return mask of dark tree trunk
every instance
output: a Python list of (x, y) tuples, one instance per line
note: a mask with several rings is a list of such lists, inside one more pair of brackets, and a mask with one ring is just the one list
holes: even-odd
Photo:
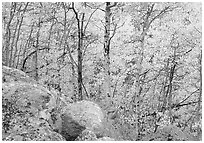
[(83, 25), (84, 21), (85, 13), (82, 13), (82, 16), (80, 21), (79, 14), (75, 9), (74, 7), (74, 3), (72, 3), (72, 8), (75, 14), (76, 20), (77, 20), (78, 34), (78, 49), (77, 47), (78, 55), (78, 96), (79, 100), (83, 100), (82, 87), (82, 59), (83, 61), (82, 56), (83, 39), (83, 34), (84, 36), (83, 29)]
[(111, 15), (110, 10), (110, 2), (106, 2), (105, 17), (105, 26), (104, 41), (104, 57), (105, 61), (104, 65), (105, 69), (105, 86), (104, 88), (106, 97), (110, 97), (110, 93), (111, 95), (110, 90), (110, 58), (109, 54), (110, 50), (110, 39), (109, 41), (110, 37), (110, 13)]
[(38, 56), (39, 42), (40, 33), (41, 25), (41, 21), (39, 18), (38, 26), (37, 24), (38, 29), (36, 37), (35, 52), (33, 59), (34, 57), (34, 77), (37, 82), (38, 80)]
[(83, 27), (84, 13), (82, 14), (81, 25), (80, 27), (80, 22), (79, 20), (78, 27), (78, 50), (77, 48), (78, 54), (78, 95), (80, 100), (83, 100), (82, 89), (82, 54), (83, 38)]

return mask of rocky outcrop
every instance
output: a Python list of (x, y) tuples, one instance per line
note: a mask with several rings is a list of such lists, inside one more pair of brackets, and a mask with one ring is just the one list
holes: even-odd
[(4, 78), (2, 86), (2, 139), (5, 140), (15, 140), (15, 141), (19, 140), (23, 141), (36, 140), (36, 141), (49, 140), (53, 141), (58, 140), (65, 140), (61, 135), (53, 131), (48, 122), (51, 118), (51, 114), (52, 110), (56, 107), (55, 99), (54, 95), (50, 93), (50, 91), (43, 87), (44, 86), (39, 85), (22, 72), (18, 70), (5, 67), (3, 67), (3, 78)]
[(108, 137), (104, 137), (97, 139), (97, 141), (116, 141), (112, 138)]
[(75, 140), (76, 141), (115, 141), (115, 140), (109, 137), (103, 137), (97, 138), (96, 134), (92, 131), (88, 129), (84, 130)]
[(88, 129), (84, 130), (75, 140), (76, 141), (97, 141), (97, 137), (95, 133), (92, 131)]
[(65, 138), (58, 133), (54, 132), (50, 127), (45, 120), (40, 120), (36, 118), (26, 118), (24, 122), (22, 118), (21, 120), (18, 118), (15, 120), (22, 121), (20, 122), (22, 123), (17, 122), (17, 123), (10, 131), (12, 132), (8, 132), (9, 134), (5, 136), (3, 136), (3, 140), (8, 141), (65, 141)]
[(113, 140), (110, 138), (104, 136), (103, 123), (104, 117), (103, 113), (101, 109), (96, 103), (89, 101), (82, 101), (74, 103), (66, 103), (65, 104), (66, 100), (62, 100), (56, 93), (50, 91), (32, 79), (23, 72), (19, 70), (10, 68), (3, 66), (3, 71), (2, 82), (3, 80), (2, 89), (2, 139), (10, 141), (60, 141), (85, 140), (89, 141), (94, 140)]

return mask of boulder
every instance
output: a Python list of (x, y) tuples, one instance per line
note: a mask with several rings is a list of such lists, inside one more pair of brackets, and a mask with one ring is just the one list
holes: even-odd
[(74, 140), (81, 134), (83, 130), (87, 129), (92, 131), (93, 132), (98, 136), (98, 135), (102, 134), (103, 130), (103, 126), (102, 124), (104, 117), (103, 113), (101, 109), (96, 103), (89, 101), (82, 101), (74, 103), (73, 103), (67, 106), (61, 115), (62, 123), (61, 127), (60, 132), (66, 139), (67, 140)]
[(18, 81), (27, 82), (32, 83), (30, 82), (34, 83), (38, 83), (36, 81), (27, 75), (27, 74), (20, 70), (12, 68), (6, 66), (2, 66), (2, 80), (3, 84), (5, 82)]
[(104, 137), (97, 139), (97, 141), (116, 141), (112, 138), (108, 137)]
[(82, 132), (75, 140), (76, 141), (97, 141), (97, 138), (94, 132), (88, 129), (86, 129), (83, 131)]
[(103, 129), (103, 123), (104, 117), (103, 113), (101, 109), (96, 103), (89, 101), (82, 101), (74, 103), (66, 103), (59, 98), (55, 93), (50, 91), (25, 74), (25, 73), (19, 70), (3, 66), (3, 70), (2, 99), (2, 130), (3, 140), (26, 141), (51, 141), (72, 140), (76, 140), (78, 137), (78, 140), (97, 140), (97, 137), (102, 137)]
[[(19, 82), (13, 82), (3, 83), (2, 88), (3, 97), (2, 95), (3, 102), (5, 105), (3, 103), (3, 107), (9, 106), (11, 105), (15, 107), (15, 109), (17, 109), (21, 111), (27, 111), (31, 114), (35, 116), (38, 116), (42, 111), (46, 111), (47, 114), (49, 114), (49, 111), (56, 107), (55, 98), (55, 96), (50, 93), (47, 89), (39, 85), (23, 82), (17, 81)], [(7, 108), (4, 109), (7, 110)]]
[[(2, 140), (27, 141), (31, 140), (34, 141), (44, 141), (42, 140), (51, 141), (58, 141), (65, 140), (61, 135), (53, 131), (48, 123), (52, 118), (51, 114), (53, 110), (56, 106), (55, 100), (55, 96), (53, 95), (44, 87), (34, 83), (30, 83), (28, 77), (22, 73), (22, 79), (26, 79), (26, 82), (22, 80), (9, 80), (12, 78), (6, 78), (7, 80), (2, 85)], [(3, 74), (7, 75), (6, 72)], [(13, 71), (12, 74), (15, 75)]]
[(116, 141), (112, 138), (108, 137), (103, 137), (97, 138), (96, 134), (92, 131), (88, 129), (86, 129), (83, 131), (82, 132), (75, 140), (76, 141)]
[[(3, 136), (3, 140), (6, 141), (65, 141), (65, 138), (59, 134), (53, 131), (45, 120), (39, 119), (40, 118), (30, 117), (21, 118), (17, 116), (15, 117), (17, 118), (15, 124), (12, 129), (7, 136)], [(14, 121), (12, 121), (13, 123), (14, 125)]]

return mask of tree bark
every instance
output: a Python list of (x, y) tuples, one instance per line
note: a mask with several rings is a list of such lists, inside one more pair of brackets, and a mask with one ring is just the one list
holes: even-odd
[(141, 129), (140, 122), (140, 116), (141, 112), (140, 111), (141, 101), (142, 85), (140, 79), (140, 75), (142, 71), (143, 67), (142, 65), (144, 56), (144, 50), (145, 38), (146, 34), (149, 29), (151, 23), (150, 16), (151, 15), (153, 10), (154, 4), (148, 6), (150, 7), (148, 8), (145, 16), (143, 20), (144, 20), (144, 23), (142, 25), (142, 29), (139, 40), (139, 45), (136, 49), (135, 47), (135, 53), (138, 53), (138, 57), (137, 59), (135, 58), (136, 67), (135, 78), (133, 85), (134, 89), (132, 100), (133, 104), (132, 105), (132, 109), (133, 115), (136, 121), (135, 125), (136, 133), (136, 140), (139, 140), (140, 136)]
[(76, 20), (77, 20), (78, 34), (78, 46), (77, 50), (78, 54), (78, 68), (77, 66), (78, 70), (78, 96), (79, 100), (83, 100), (82, 87), (82, 55), (83, 39), (83, 35), (84, 35), (83, 31), (83, 27), (85, 15), (85, 13), (82, 13), (81, 21), (80, 23), (79, 14), (75, 9), (74, 6), (74, 1), (72, 4), (72, 8), (75, 14)]
[[(201, 48), (201, 52), (198, 58), (199, 62), (199, 66), (200, 80), (199, 95), (198, 99), (197, 112), (196, 110), (197, 114), (196, 112), (197, 116), (197, 121), (198, 121), (202, 120), (199, 118), (202, 118), (202, 109), (201, 105), (202, 97), (202, 50)], [(202, 137), (202, 131), (199, 127), (198, 125), (197, 130), (197, 135), (198, 137)]]
[(14, 43), (16, 36), (17, 31), (19, 23), (20, 22), (18, 18), (15, 29), (12, 36), (13, 37), (11, 41), (10, 47), (10, 51), (9, 62), (9, 66), (12, 67), (13, 59), (13, 55)]
[(104, 64), (105, 74), (104, 78), (105, 82), (104, 80), (104, 85), (105, 97), (111, 98), (110, 99), (109, 101), (112, 101), (111, 96), (111, 85), (110, 68), (110, 57), (109, 52), (110, 54), (110, 26), (111, 10), (111, 4), (110, 2), (106, 2), (105, 15), (105, 24), (104, 41)]
[(77, 48), (78, 54), (78, 94), (80, 98), (80, 100), (83, 100), (82, 85), (82, 65), (83, 67), (82, 62), (82, 55), (83, 39), (83, 34), (84, 36), (83, 29), (83, 25), (85, 14), (86, 13), (82, 13), (81, 23), (81, 27), (80, 27), (79, 31), (78, 35), (79, 33), (78, 49)]
[(202, 93), (202, 49), (201, 52), (199, 56), (199, 66), (200, 80), (199, 94), (198, 102), (197, 111), (197, 115), (199, 119), (200, 116), (200, 112), (199, 114), (201, 107)]
[(5, 57), (4, 55), (2, 56), (6, 58), (4, 58), (5, 60), (5, 65), (7, 66), (11, 66), (9, 65), (10, 47), (11, 32), (10, 25), (11, 27), (11, 23), (14, 17), (14, 15), (16, 8), (16, 4), (17, 3), (13, 2), (11, 3), (10, 16), (10, 17), (6, 27), (5, 42), (6, 43), (2, 45), (5, 45), (3, 49), (4, 52), (5, 50)]
[(30, 45), (32, 40), (31, 39), (33, 33), (34, 27), (34, 22), (31, 27), (31, 29), (27, 40), (25, 44), (22, 56), (21, 65), (22, 66), (21, 69), (23, 71), (27, 70), (26, 69), (25, 65), (28, 55), (26, 58), (26, 53), (29, 46), (32, 46)]
[(33, 58), (34, 62), (34, 77), (37, 82), (38, 80), (38, 56), (39, 42), (40, 33), (41, 25), (41, 21), (39, 17), (38, 26), (37, 24), (38, 29), (36, 37), (35, 51), (36, 51)]
[(167, 103), (167, 96), (166, 91), (168, 90), (166, 90), (168, 86), (167, 86), (169, 75), (169, 57), (167, 60), (167, 63), (165, 67), (165, 77), (163, 78), (165, 78), (162, 84), (163, 84), (161, 94), (163, 97), (162, 96), (163, 100), (163, 101), (161, 109), (162, 112), (165, 112)]
[[(17, 68), (19, 63), (18, 64), (19, 60), (19, 55), (16, 62), (16, 66), (15, 63), (15, 62), (17, 55), (18, 49), (18, 45), (20, 34), (21, 29), (24, 17), (24, 15), (26, 11), (27, 7), (29, 3), (30, 2), (27, 2), (23, 10), (23, 12), (21, 16), (20, 23), (19, 24), (17, 33), (15, 43), (15, 47), (14, 45), (15, 48), (13, 61), (12, 66)], [(19, 53), (20, 55), (20, 52)]]

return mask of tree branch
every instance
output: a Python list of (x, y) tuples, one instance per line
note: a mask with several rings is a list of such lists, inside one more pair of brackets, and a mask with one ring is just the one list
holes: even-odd
[(171, 108), (173, 109), (174, 108), (185, 106), (197, 103), (201, 102), (203, 101), (193, 101), (191, 102), (180, 104), (173, 105)]
[(82, 33), (85, 33), (87, 27), (89, 22), (90, 22), (90, 20), (93, 15), (96, 11), (97, 10), (99, 9), (97, 7), (91, 14), (89, 17), (87, 22), (84, 28), (84, 32)]
[(188, 96), (179, 103), (177, 104), (179, 105), (184, 102), (191, 96), (199, 90), (198, 88), (197, 90), (193, 92)]
[(115, 2), (111, 5), (107, 6), (108, 9), (109, 7), (109, 9), (117, 5), (117, 2)]
[(105, 10), (100, 8), (101, 5), (99, 5), (99, 6), (95, 8), (87, 4), (85, 5), (92, 9), (98, 9), (104, 12), (105, 12)]
[[(24, 71), (26, 61), (27, 61), (29, 57), (36, 53), (36, 50), (34, 50), (34, 51), (27, 55), (28, 56), (24, 59), (23, 64), (21, 70)], [(41, 49), (38, 49), (38, 51), (42, 50), (49, 49), (48, 47), (45, 47)]]

